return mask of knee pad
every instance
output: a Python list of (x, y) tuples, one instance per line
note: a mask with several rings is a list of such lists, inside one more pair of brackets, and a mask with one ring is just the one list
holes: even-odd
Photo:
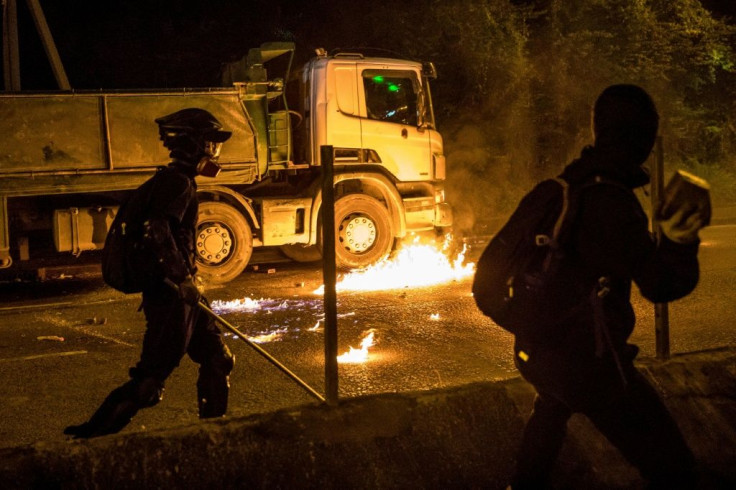
[(226, 413), (229, 391), (229, 374), (232, 370), (234, 366), (234, 358), (227, 347), (225, 345), (222, 353), (212, 358), (207, 362), (201, 365), (197, 382), (199, 412), (200, 418), (222, 417)]
[(204, 362), (201, 363), (200, 371), (206, 371), (214, 376), (228, 376), (234, 367), (235, 359), (233, 355), (227, 346), (223, 344), (222, 351), (211, 357)]
[(234, 367), (235, 362), (235, 358), (227, 346), (228, 345), (223, 345), (223, 352), (216, 362), (218, 371), (223, 373), (228, 376)]

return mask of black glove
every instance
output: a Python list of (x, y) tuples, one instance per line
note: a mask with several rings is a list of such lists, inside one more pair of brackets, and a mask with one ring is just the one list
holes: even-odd
[(186, 303), (192, 305), (197, 305), (201, 297), (201, 294), (192, 276), (187, 276), (178, 286), (179, 299), (180, 298)]

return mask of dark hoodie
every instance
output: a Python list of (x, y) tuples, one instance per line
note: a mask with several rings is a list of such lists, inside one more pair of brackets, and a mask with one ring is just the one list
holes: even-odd
[[(648, 218), (632, 189), (648, 184), (649, 178), (641, 166), (641, 155), (627, 154), (625, 150), (611, 148), (585, 147), (580, 157), (566, 167), (560, 176), (573, 185), (587, 182), (597, 175), (622, 185), (596, 185), (585, 188), (582, 192), (569, 246), (569, 267), (578, 280), (593, 284), (600, 276), (610, 279), (610, 292), (603, 300), (606, 322), (611, 334), (614, 346), (619, 352), (623, 351), (627, 340), (633, 329), (635, 320), (630, 298), (632, 280), (636, 283), (644, 297), (654, 302), (667, 302), (681, 298), (693, 290), (697, 283), (699, 274), (697, 256), (698, 242), (685, 245), (675, 243), (664, 237), (657, 243), (649, 230)], [(574, 330), (586, 332), (593, 322), (592, 311), (584, 310), (574, 319), (580, 328)]]
[[(697, 243), (684, 245), (675, 243), (664, 237), (658, 243), (649, 231), (647, 216), (632, 189), (647, 183), (648, 177), (635, 160), (621, 152), (602, 151), (594, 147), (586, 147), (578, 158), (565, 168), (561, 176), (573, 186), (588, 182), (598, 176), (615, 183), (587, 186), (581, 192), (577, 212), (558, 275), (564, 279), (564, 289), (579, 305), (554, 338), (539, 344), (517, 337), (515, 346), (517, 366), (522, 375), (540, 391), (555, 394), (574, 410), (603, 406), (618, 395), (629, 377), (635, 375), (633, 363), (639, 348), (626, 343), (634, 328), (635, 316), (630, 300), (632, 279), (637, 285), (644, 297), (654, 302), (666, 302), (680, 298), (692, 291), (698, 280)], [(607, 278), (609, 291), (601, 300), (593, 299), (591, 293), (601, 277)], [(604, 338), (602, 323), (609, 332), (609, 341)], [(603, 317), (603, 322), (596, 320), (596, 313)]]

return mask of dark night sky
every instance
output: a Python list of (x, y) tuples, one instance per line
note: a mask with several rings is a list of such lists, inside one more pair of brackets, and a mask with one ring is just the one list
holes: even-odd
[[(204, 86), (219, 84), (220, 64), (242, 57), (248, 49), (266, 41), (292, 40), (297, 42), (297, 56), (308, 58), (316, 47), (334, 48), (343, 43), (359, 47), (368, 26), (362, 26), (358, 8), (370, 8), (370, 4), (355, 3), (336, 0), (143, 0), (122, 1), (101, 0), (40, 0), (72, 86), (76, 88), (126, 88)], [(21, 80), (23, 90), (56, 89), (49, 65), (24, 0), (17, 0), (19, 13)], [(725, 15), (736, 19), (736, 0), (701, 0), (717, 16)], [(416, 0), (418, 6), (427, 3)]]
[[(220, 63), (242, 56), (248, 48), (270, 39), (267, 23), (253, 20), (260, 18), (276, 19), (275, 13), (265, 14), (264, 1), (183, 1), (161, 0), (117, 2), (81, 0), (68, 0), (56, 2), (42, 2), (47, 20), (72, 86), (76, 88), (118, 88), (211, 85), (217, 82)], [(24, 89), (55, 88), (49, 65), (37, 34), (23, 0), (18, 0), (19, 15), (21, 80)]]
[[(203, 86), (219, 84), (220, 64), (243, 57), (248, 49), (267, 41), (296, 40), (305, 57), (327, 41), (330, 30), (319, 26), (317, 19), (327, 3), (340, 3), (335, 0), (312, 0), (308, 2), (293, 0), (143, 0), (124, 1), (94, 0), (39, 0), (43, 9), (71, 84), (75, 88), (125, 88)], [(24, 0), (17, 0), (19, 14), (21, 77), (22, 89), (56, 89), (49, 65)], [(294, 27), (302, 31), (302, 39), (295, 39)], [(308, 45), (304, 33), (312, 31), (308, 38), (317, 45)]]

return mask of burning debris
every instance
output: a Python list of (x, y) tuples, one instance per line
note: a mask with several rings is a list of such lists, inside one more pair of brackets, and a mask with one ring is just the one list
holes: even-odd
[(337, 357), (338, 363), (347, 364), (355, 364), (367, 362), (369, 354), (368, 349), (375, 345), (375, 330), (371, 328), (365, 335), (360, 344), (360, 349), (356, 349), (351, 346), (349, 347), (349, 351)]

